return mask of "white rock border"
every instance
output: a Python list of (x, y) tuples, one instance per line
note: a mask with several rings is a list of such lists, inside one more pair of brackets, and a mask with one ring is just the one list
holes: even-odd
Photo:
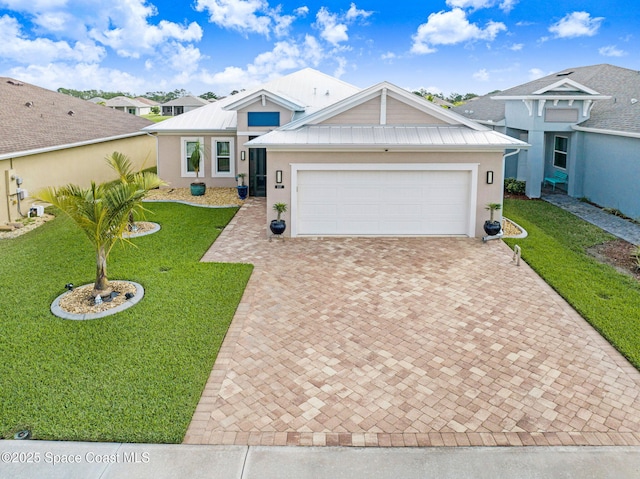
[(153, 222), (148, 222), (154, 225), (152, 229), (148, 231), (139, 233), (135, 232), (127, 232), (123, 233), (123, 237), (126, 238), (131, 238), (140, 237), (152, 234), (158, 232), (161, 228), (160, 224)]
[(134, 297), (117, 306), (104, 311), (95, 313), (75, 314), (64, 311), (60, 306), (60, 300), (65, 296), (71, 293), (69, 290), (56, 298), (51, 305), (51, 312), (56, 316), (64, 319), (73, 320), (92, 320), (116, 314), (133, 306), (139, 302), (144, 297), (144, 288), (138, 283), (131, 281), (119, 280), (134, 285), (136, 289)]
[(510, 222), (522, 231), (522, 233), (518, 235), (508, 236), (503, 236), (503, 238), (516, 239), (526, 238), (528, 235), (527, 231), (521, 226), (512, 220), (508, 218), (505, 217), (504, 219), (509, 221)]

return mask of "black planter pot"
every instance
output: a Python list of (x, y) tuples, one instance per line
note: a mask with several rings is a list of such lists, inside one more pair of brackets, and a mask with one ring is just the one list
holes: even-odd
[(286, 229), (286, 224), (284, 220), (272, 220), (270, 224), (270, 226), (271, 232), (275, 235), (281, 235)]
[(190, 186), (191, 195), (194, 196), (202, 196), (205, 194), (206, 188), (206, 184), (202, 182), (199, 182), (195, 183), (191, 183)]
[(238, 195), (239, 199), (244, 200), (247, 198), (248, 192), (248, 186), (244, 185), (242, 185), (236, 187), (238, 192)]
[(500, 222), (496, 221), (491, 221), (487, 220), (484, 224), (484, 230), (488, 236), (494, 236), (499, 234), (501, 230), (501, 226)]

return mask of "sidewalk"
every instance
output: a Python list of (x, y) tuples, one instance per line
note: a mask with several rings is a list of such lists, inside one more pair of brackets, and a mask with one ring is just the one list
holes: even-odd
[[(191, 479), (280, 479), (284, 478), (307, 479), (362, 478), (373, 479), (463, 479), (574, 478), (623, 479), (640, 477), (640, 447), (621, 446), (611, 447), (510, 447), (365, 448), (165, 445), (32, 441), (0, 441), (0, 479), (24, 479), (29, 478), (50, 479), (65, 478), (104, 479), (135, 478), (163, 479), (187, 477)], [(18, 464), (30, 460), (38, 463)]]
[(546, 201), (567, 211), (588, 222), (593, 224), (610, 233), (628, 242), (636, 245), (640, 245), (640, 225), (631, 222), (604, 211), (590, 204), (564, 194), (542, 194), (541, 199)]

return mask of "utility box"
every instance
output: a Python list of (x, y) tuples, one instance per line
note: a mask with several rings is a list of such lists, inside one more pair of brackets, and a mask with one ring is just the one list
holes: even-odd
[(17, 179), (17, 175), (14, 169), (5, 170), (5, 178), (7, 194), (10, 195), (14, 195), (18, 193), (18, 185), (16, 179)]
[(44, 212), (44, 206), (40, 205), (35, 205), (30, 208), (28, 216), (31, 217), (39, 217), (43, 216)]

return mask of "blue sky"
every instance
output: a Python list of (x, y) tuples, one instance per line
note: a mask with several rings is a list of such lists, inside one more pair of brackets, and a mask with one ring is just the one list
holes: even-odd
[(0, 0), (0, 76), (8, 76), (48, 88), (98, 89), (142, 94), (148, 91), (183, 89), (197, 95), (211, 90), (222, 96), (235, 89), (247, 88), (304, 67), (312, 67), (363, 88), (384, 80), (408, 89), (422, 88), (447, 95), (452, 92), (484, 94), (495, 89), (503, 89), (570, 67), (604, 63), (640, 70), (640, 5), (619, 0), (444, 0), (410, 1), (201, 0)]

